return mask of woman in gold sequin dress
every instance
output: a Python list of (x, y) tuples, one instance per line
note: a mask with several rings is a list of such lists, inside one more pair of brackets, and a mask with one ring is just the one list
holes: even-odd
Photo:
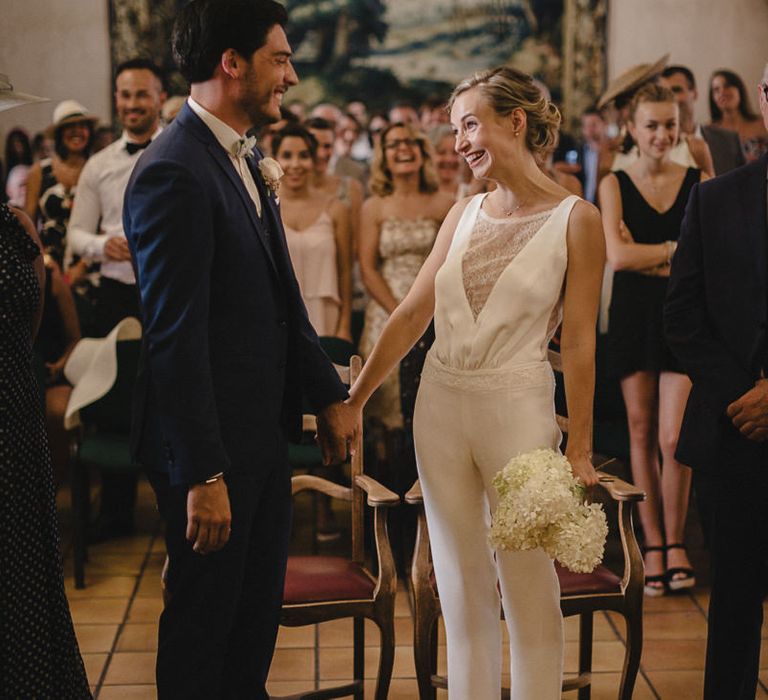
[[(454, 202), (453, 198), (439, 190), (430, 147), (425, 137), (406, 124), (394, 124), (384, 131), (375, 149), (371, 181), (372, 196), (363, 205), (359, 244), (359, 254), (362, 277), (371, 299), (366, 309), (364, 328), (360, 343), (361, 355), (368, 357), (390, 315), (407, 293), (431, 250), (439, 227)], [(365, 416), (380, 420), (388, 430), (404, 427), (399, 371), (393, 371), (368, 404)], [(415, 398), (415, 388), (403, 387), (407, 394)]]

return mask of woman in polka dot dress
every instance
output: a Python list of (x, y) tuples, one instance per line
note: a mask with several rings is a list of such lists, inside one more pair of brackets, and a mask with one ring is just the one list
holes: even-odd
[(31, 349), (41, 315), (41, 284), (44, 279), (42, 260), (31, 222), (19, 211), (0, 204), (0, 698), (75, 700), (91, 697), (64, 590), (52, 472), (39, 390), (32, 370)]

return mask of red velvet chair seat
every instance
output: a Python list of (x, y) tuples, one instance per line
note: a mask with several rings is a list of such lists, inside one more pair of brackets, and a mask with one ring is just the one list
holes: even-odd
[[(588, 574), (574, 573), (555, 562), (555, 567), (563, 597), (581, 595), (590, 595), (604, 593), (621, 593), (621, 578), (603, 566), (599, 566), (592, 572)], [(430, 573), (430, 583), (436, 591), (436, 582), (434, 570)]]
[(323, 556), (291, 556), (288, 560), (284, 592), (284, 604), (288, 605), (292, 604), (347, 600), (372, 599), (376, 583), (361, 566), (343, 557)]
[(556, 563), (555, 565), (561, 589), (561, 596), (589, 595), (605, 593), (621, 593), (621, 578), (603, 566), (598, 566), (593, 572), (586, 574), (572, 572)]

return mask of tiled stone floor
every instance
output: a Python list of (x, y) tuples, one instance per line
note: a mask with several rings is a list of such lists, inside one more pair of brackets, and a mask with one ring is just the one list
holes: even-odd
[[(157, 621), (161, 608), (159, 576), (165, 558), (160, 527), (149, 485), (142, 483), (140, 491), (140, 535), (90, 548), (86, 590), (75, 590), (71, 570), (71, 556), (64, 537), (66, 586), (76, 630), (94, 695), (100, 700), (156, 698), (153, 682), (157, 637)], [(688, 700), (701, 697), (706, 631), (707, 588), (699, 587), (691, 594), (645, 600), (645, 640), (641, 669), (634, 696), (638, 699)], [(352, 665), (352, 638), (351, 621), (337, 621), (304, 628), (281, 628), (268, 688), (273, 695), (285, 695), (350, 678)], [(624, 654), (624, 628), (619, 617), (597, 614), (595, 624), (593, 699), (615, 698)], [(389, 697), (393, 700), (409, 700), (418, 698), (412, 654), (412, 626), (408, 597), (402, 584), (397, 598), (396, 653), (393, 680)], [(365, 697), (372, 697), (377, 657), (375, 629), (371, 626), (367, 633), (366, 676), (369, 680)], [(566, 671), (576, 671), (577, 621), (571, 618), (566, 625)], [(764, 647), (759, 697), (768, 699), (768, 644)], [(68, 492), (59, 494), (63, 527), (66, 534)], [(445, 647), (441, 629), (439, 652), (439, 669), (445, 671)], [(295, 536), (300, 538), (306, 533), (300, 526)], [(562, 696), (575, 700), (575, 691)]]

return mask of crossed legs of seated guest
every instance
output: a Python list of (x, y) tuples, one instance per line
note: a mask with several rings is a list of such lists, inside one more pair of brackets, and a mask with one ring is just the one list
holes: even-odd
[[(676, 461), (674, 455), (679, 428), (690, 385), (686, 376), (674, 373), (658, 373), (641, 371), (622, 378), (621, 387), (627, 412), (630, 438), (630, 458), (634, 483), (646, 492), (646, 501), (639, 504), (639, 514), (645, 538), (646, 593), (650, 595), (662, 595), (670, 579), (666, 572), (670, 569), (690, 569), (690, 564), (684, 547), (667, 548), (665, 544), (683, 544), (683, 533), (687, 510), (690, 481), (690, 470)], [(678, 571), (672, 571), (673, 587), (691, 586), (694, 580), (691, 574)], [(663, 462), (659, 461), (660, 452)]]
[(757, 686), (763, 614), (763, 600), (768, 592), (766, 581), (768, 569), (768, 474), (765, 469), (766, 459), (751, 468), (728, 462), (728, 455), (723, 454), (718, 466), (724, 476), (711, 476), (696, 469), (694, 480), (696, 495), (707, 518), (703, 523), (711, 551), (711, 594), (708, 615), (708, 632), (704, 700), (754, 700)]
[(160, 700), (176, 698), (238, 700), (242, 698), (267, 699), (265, 687), (278, 629), (290, 527), (290, 479), (285, 457), (277, 461), (260, 460), (259, 473), (250, 475), (234, 474), (226, 477), (232, 515), (232, 531), (229, 542), (219, 551), (205, 556), (194, 553), (185, 538), (187, 487), (169, 487), (165, 474), (150, 475), (166, 525), (166, 543), (170, 560), (167, 583), (169, 601), (160, 619), (157, 671), (158, 696)]

